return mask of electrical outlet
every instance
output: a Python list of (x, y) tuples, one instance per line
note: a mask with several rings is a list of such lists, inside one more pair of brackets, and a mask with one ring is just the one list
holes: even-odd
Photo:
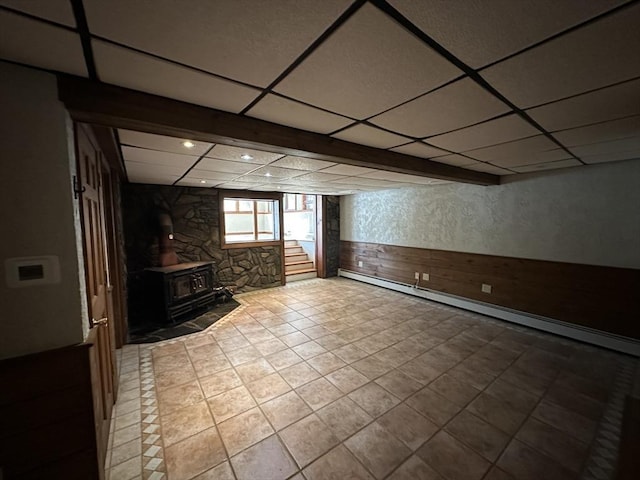
[(486, 293), (491, 294), (492, 292), (492, 286), (488, 284), (482, 284), (482, 285), (481, 289), (483, 293)]
[(419, 280), (420, 278), (420, 274), (419, 272), (415, 272), (414, 275), (414, 279)]
[(363, 267), (363, 263), (362, 261), (358, 261), (358, 267)]
[(422, 275), (422, 279), (425, 281), (429, 281), (430, 279), (430, 275), (427, 273), (423, 273)]

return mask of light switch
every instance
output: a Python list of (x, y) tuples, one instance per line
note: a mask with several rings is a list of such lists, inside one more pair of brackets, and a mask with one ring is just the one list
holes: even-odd
[(59, 258), (56, 256), (41, 256), (37, 257), (20, 257), (5, 259), (6, 282), (8, 287), (12, 288), (16, 288), (50, 284), (56, 284), (60, 282), (60, 273)]

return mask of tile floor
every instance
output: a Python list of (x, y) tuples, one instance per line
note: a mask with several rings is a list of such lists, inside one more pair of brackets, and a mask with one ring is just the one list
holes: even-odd
[(107, 462), (107, 479), (231, 480), (418, 479), (467, 480), (613, 478), (621, 416), (621, 401), (630, 389), (637, 359), (347, 279), (305, 281), (234, 297), (244, 305), (204, 332), (153, 345), (128, 345), (119, 352), (120, 392), (113, 418)]

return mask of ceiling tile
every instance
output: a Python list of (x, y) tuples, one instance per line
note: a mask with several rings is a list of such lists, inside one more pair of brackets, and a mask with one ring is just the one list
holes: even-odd
[(360, 124), (348, 128), (336, 134), (332, 135), (332, 137), (355, 143), (384, 149), (394, 147), (411, 141), (407, 138), (366, 125)]
[(640, 4), (637, 3), (621, 11), (484, 70), (480, 74), (509, 99), (519, 106), (525, 108), (584, 92), (593, 89), (636, 77), (640, 75), (640, 63), (637, 58), (640, 47)]
[(157, 165), (146, 163), (131, 161), (125, 161), (125, 167), (128, 175), (145, 175), (149, 177), (156, 177), (160, 178), (172, 176), (181, 176), (187, 171), (188, 167), (177, 165)]
[(417, 26), (464, 62), (475, 68), (482, 66), (506, 56), (582, 22), (624, 2), (623, 0), (609, 0), (593, 2), (578, 0), (494, 1), (489, 4), (478, 0), (452, 1), (430, 0), (388, 0), (392, 5)]
[(197, 167), (200, 170), (204, 170), (216, 172), (244, 174), (256, 169), (260, 166), (259, 164), (238, 162), (209, 158), (205, 157), (198, 162)]
[(558, 146), (544, 136), (541, 135), (525, 139), (469, 151), (465, 152), (465, 155), (503, 167), (525, 165), (563, 159), (570, 157), (568, 153), (558, 148)]
[(151, 165), (178, 166), (185, 168), (190, 168), (198, 160), (198, 156), (184, 155), (168, 152), (164, 152), (142, 148), (123, 146), (122, 149), (122, 153), (125, 161), (130, 162), (140, 162)]
[(559, 161), (520, 166), (515, 166), (510, 168), (519, 173), (524, 173), (547, 170), (564, 168), (577, 166), (581, 166), (583, 164), (577, 160), (573, 159), (568, 159)]
[(539, 107), (527, 110), (528, 114), (548, 131), (555, 131), (624, 117), (640, 113), (640, 79), (639, 79), (587, 93)]
[(308, 131), (326, 134), (337, 130), (351, 123), (351, 119), (324, 111), (298, 102), (275, 95), (269, 94), (257, 103), (247, 114), (252, 117)]
[(80, 38), (77, 34), (42, 22), (4, 11), (0, 11), (0, 30), (1, 34), (0, 49), (0, 58), (3, 59), (36, 66), (47, 69), (83, 76), (87, 76), (86, 68)]
[(640, 116), (635, 116), (602, 123), (594, 125), (556, 132), (552, 135), (564, 145), (569, 147), (613, 140), (636, 136), (640, 137)]
[(287, 156), (269, 164), (273, 166), (301, 170), (314, 171), (335, 165), (335, 163), (318, 160), (309, 158), (292, 156)]
[(345, 178), (344, 176), (318, 172), (315, 172), (302, 175), (295, 178), (295, 183), (303, 183), (326, 182), (331, 182)]
[(335, 180), (333, 182), (337, 184), (348, 185), (362, 186), (369, 187), (390, 187), (392, 183), (388, 181), (384, 180), (367, 178), (363, 177), (348, 177)]
[(8, 7), (48, 20), (69, 26), (75, 28), (76, 24), (70, 0), (0, 0), (0, 5)]
[(254, 183), (242, 182), (226, 182), (228, 183), (221, 184), (217, 186), (217, 188), (226, 189), (240, 189), (242, 190), (252, 188), (256, 186), (256, 184)]
[(612, 162), (616, 161), (631, 160), (640, 159), (640, 148), (635, 150), (619, 152), (599, 154), (593, 155), (585, 155), (581, 157), (581, 160), (587, 164), (592, 164)]
[(225, 181), (233, 180), (239, 177), (239, 175), (234, 173), (214, 172), (198, 169), (189, 170), (188, 177), (193, 178), (209, 180), (222, 182)]
[(316, 106), (354, 118), (362, 119), (380, 112), (432, 89), (461, 74), (459, 70), (374, 6), (367, 3), (357, 12), (274, 89), (278, 92)]
[(538, 135), (541, 132), (516, 114), (510, 114), (510, 115), (494, 120), (489, 121), (449, 133), (429, 138), (429, 142), (437, 146), (453, 151), (460, 152), (506, 142), (530, 136)]
[(461, 155), (455, 154), (451, 154), (453, 155), (448, 155), (435, 158), (434, 161), (451, 165), (458, 166), (466, 166), (471, 165), (478, 162), (476, 160), (465, 157)]
[(619, 152), (636, 151), (640, 150), (640, 136), (604, 142), (594, 143), (588, 145), (576, 146), (570, 148), (571, 152), (572, 152), (579, 157), (586, 156), (604, 154), (610, 154)]
[[(126, 146), (132, 146), (167, 152), (197, 156), (201, 156), (211, 147), (211, 143), (197, 142), (187, 138), (181, 138), (171, 137), (128, 130), (118, 129), (118, 134), (121, 145)], [(186, 140), (190, 140), (196, 145), (191, 148), (187, 148), (182, 144)]]
[[(273, 179), (277, 179), (290, 178), (298, 176), (305, 173), (299, 170), (277, 167), (271, 165), (267, 165), (259, 168), (251, 173), (251, 175), (256, 175), (261, 176), (272, 177)], [(270, 181), (269, 177), (266, 179)]]
[(485, 163), (480, 162), (469, 166), (465, 167), (466, 169), (488, 173), (496, 175), (506, 175), (513, 174), (513, 172), (509, 170)]
[(414, 137), (425, 137), (467, 126), (509, 111), (508, 107), (469, 78), (465, 78), (398, 107), (371, 119), (371, 123)]
[(435, 157), (449, 154), (449, 152), (430, 146), (420, 142), (415, 142), (408, 144), (390, 149), (396, 152), (418, 157), (425, 158), (431, 158)]
[(340, 175), (347, 175), (351, 176), (374, 172), (376, 169), (349, 165), (345, 164), (340, 164), (322, 170), (322, 173), (328, 173)]
[(254, 85), (265, 87), (286, 69), (349, 5), (349, 0), (283, 0), (276, 2), (248, 0), (200, 0), (187, 2), (144, 0), (84, 0), (89, 27), (92, 33), (154, 54)]
[(209, 188), (214, 187), (223, 182), (221, 182), (204, 179), (194, 178), (196, 177), (187, 176), (179, 181), (176, 185), (181, 186), (188, 186), (205, 188)]
[(104, 82), (122, 86), (187, 102), (231, 112), (237, 113), (258, 96), (259, 90), (242, 86), (207, 74), (104, 42), (93, 40), (92, 44), (99, 78)]
[[(268, 152), (257, 150), (217, 144), (207, 155), (207, 157), (233, 161), (258, 164), (266, 164), (285, 156), (281, 154)], [(249, 159), (242, 159), (243, 154), (253, 157)]]

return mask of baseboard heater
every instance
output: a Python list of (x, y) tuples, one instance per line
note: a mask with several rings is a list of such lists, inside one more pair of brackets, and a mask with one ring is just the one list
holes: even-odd
[(635, 356), (640, 358), (640, 342), (634, 339), (605, 332), (553, 319), (469, 299), (427, 289), (409, 284), (389, 280), (348, 270), (339, 269), (338, 276), (363, 282), (441, 303), (518, 324), (588, 343)]

